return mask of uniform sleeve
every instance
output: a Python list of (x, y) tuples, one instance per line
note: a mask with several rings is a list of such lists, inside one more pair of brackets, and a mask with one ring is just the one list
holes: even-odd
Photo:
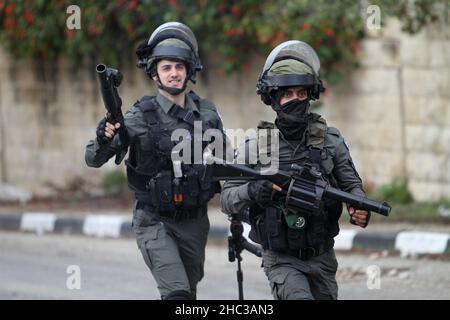
[(334, 164), (333, 174), (337, 181), (339, 188), (345, 192), (349, 192), (355, 195), (362, 196), (366, 196), (363, 190), (362, 181), (355, 167), (353, 162), (348, 148), (344, 140), (341, 136), (337, 143), (335, 151)]
[(236, 214), (244, 212), (252, 203), (249, 197), (248, 192), (248, 182), (241, 180), (234, 180), (225, 182), (222, 188), (220, 199), (220, 203), (221, 209), (224, 213), (229, 214)]
[[(110, 143), (103, 144), (99, 144), (96, 138), (89, 141), (86, 147), (85, 156), (86, 164), (90, 167), (99, 168), (112, 157), (121, 152), (122, 148), (121, 142), (118, 134), (116, 134)], [(144, 119), (141, 111), (135, 107), (131, 107), (126, 113), (124, 117), (125, 125), (131, 141), (137, 136), (145, 133), (146, 127)], [(121, 156), (122, 160), (126, 153), (126, 150)]]

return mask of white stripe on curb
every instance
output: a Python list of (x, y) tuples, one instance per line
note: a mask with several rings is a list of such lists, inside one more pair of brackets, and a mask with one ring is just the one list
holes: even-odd
[[(243, 223), (244, 231), (243, 229), (243, 234), (248, 241), (250, 243), (255, 245), (259, 245), (258, 244), (254, 242), (249, 238), (249, 234), (251, 230), (251, 226), (249, 224), (245, 223)], [(229, 232), (229, 235), (231, 235), (231, 232)]]
[(395, 247), (396, 249), (400, 250), (402, 256), (410, 254), (422, 254), (426, 253), (431, 254), (436, 254), (445, 252), (450, 235), (443, 233), (417, 232), (413, 231), (405, 231), (399, 233), (396, 238)]
[(341, 229), (338, 235), (334, 238), (335, 242), (334, 248), (337, 250), (351, 250), (353, 246), (353, 240), (358, 231), (354, 230), (345, 230)]
[(101, 237), (105, 237), (107, 236), (117, 238), (120, 236), (120, 232), (122, 223), (127, 219), (121, 216), (96, 215), (90, 215), (85, 218), (83, 226), (83, 233), (87, 235)]
[[(254, 244), (258, 244), (254, 242), (249, 238), (249, 232), (250, 234), (251, 227), (250, 225), (246, 223), (242, 223), (243, 229), (243, 231), (242, 236), (246, 239), (251, 243)], [(229, 228), (228, 229), (228, 236), (231, 236), (231, 232)]]
[(54, 230), (54, 226), (56, 218), (56, 214), (48, 213), (25, 213), (22, 215), (20, 229), (23, 231), (31, 231), (35, 232), (41, 236), (44, 232), (51, 232)]

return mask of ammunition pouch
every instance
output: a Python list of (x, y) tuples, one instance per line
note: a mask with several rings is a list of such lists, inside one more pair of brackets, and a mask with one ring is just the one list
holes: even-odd
[[(183, 167), (184, 176), (181, 178), (175, 178), (171, 170), (162, 170), (154, 176), (146, 179), (142, 176), (134, 180), (140, 185), (129, 185), (135, 191), (136, 199), (148, 205), (153, 213), (163, 213), (179, 211), (190, 211), (207, 205), (208, 201), (214, 196), (214, 194), (220, 191), (220, 185), (204, 175), (205, 168), (198, 168), (194, 169), (190, 164)], [(129, 181), (134, 182), (130, 177), (130, 173), (128, 173)]]
[(251, 208), (254, 217), (251, 221), (252, 229), (249, 235), (251, 240), (262, 245), (263, 249), (267, 249), (282, 252), (301, 252), (308, 248), (316, 249), (309, 252), (323, 253), (323, 248), (329, 249), (329, 243), (333, 242), (333, 237), (339, 233), (339, 229), (337, 221), (331, 221), (328, 219), (329, 211), (324, 211), (306, 216), (306, 223), (305, 228), (299, 229), (293, 229), (288, 227), (284, 214), (281, 209), (271, 206), (264, 209), (260, 208), (259, 209)]

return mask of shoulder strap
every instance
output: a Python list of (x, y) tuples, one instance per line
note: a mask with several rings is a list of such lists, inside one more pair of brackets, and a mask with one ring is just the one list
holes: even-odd
[(319, 115), (311, 112), (308, 126), (309, 132), (307, 143), (308, 148), (316, 148), (322, 150), (324, 146), (325, 137), (327, 130), (327, 125), (325, 119)]
[(197, 106), (198, 107), (200, 107), (200, 102), (201, 98), (192, 90), (190, 90), (187, 94), (191, 97)]
[(256, 145), (257, 149), (257, 155), (258, 163), (260, 160), (260, 156), (263, 155), (266, 157), (270, 157), (272, 148), (272, 142), (279, 137), (273, 136), (274, 132), (273, 130), (275, 127), (274, 123), (266, 121), (259, 121), (257, 128), (257, 141)]
[(194, 112), (190, 110), (187, 110), (177, 105), (172, 105), (168, 113), (171, 116), (179, 119), (193, 126), (194, 126), (194, 122), (195, 118)]
[(214, 104), (210, 101), (206, 99), (204, 99), (199, 96), (193, 91), (192, 90), (188, 92), (187, 95), (189, 95), (196, 105), (199, 110), (203, 109), (207, 109), (212, 111), (217, 112), (217, 110)]
[(307, 140), (307, 146), (309, 150), (309, 156), (313, 163), (318, 169), (321, 168), (323, 155), (325, 156), (323, 153), (325, 137), (327, 129), (327, 125), (325, 119), (319, 115), (314, 113), (310, 113), (309, 130), (309, 134)]
[(156, 111), (158, 107), (156, 101), (156, 97), (152, 96), (145, 96), (135, 103), (135, 106), (141, 110), (143, 112), (145, 121), (150, 125), (153, 125), (159, 122), (158, 119), (159, 121)]

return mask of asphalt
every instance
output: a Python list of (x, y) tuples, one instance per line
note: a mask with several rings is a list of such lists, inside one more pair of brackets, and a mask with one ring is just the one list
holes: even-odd
[[(364, 229), (345, 223), (341, 223), (341, 229), (339, 234), (335, 239), (335, 249), (341, 251), (364, 250), (392, 252), (399, 252), (402, 256), (427, 254), (450, 254), (450, 227), (431, 225), (412, 225), (403, 223), (389, 224), (374, 224)], [(0, 230), (35, 233), (41, 235), (46, 233), (83, 235), (90, 237), (113, 238), (134, 237), (131, 222), (131, 215), (123, 212), (98, 212), (94, 213), (74, 214), (67, 212), (16, 212), (1, 212), (0, 217)], [(209, 214), (211, 226), (209, 236), (211, 240), (225, 241), (229, 233), (229, 222), (224, 214), (214, 208), (209, 210)], [(244, 225), (244, 236), (248, 236), (249, 226)]]

